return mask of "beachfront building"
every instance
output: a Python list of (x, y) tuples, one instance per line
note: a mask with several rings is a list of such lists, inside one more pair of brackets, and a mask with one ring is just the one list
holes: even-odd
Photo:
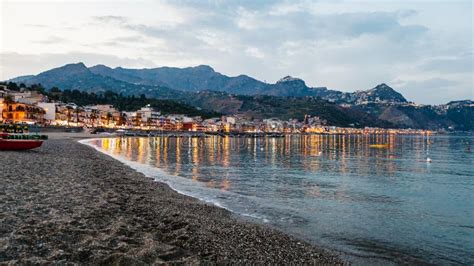
[(264, 127), (264, 131), (267, 132), (283, 132), (283, 127), (284, 129), (283, 123), (282, 121), (276, 118), (272, 118), (268, 119), (264, 119), (263, 121)]
[(144, 124), (148, 126), (156, 126), (158, 123), (161, 116), (161, 114), (160, 112), (155, 110), (150, 105), (146, 105), (148, 106), (143, 107), (139, 110), (136, 113), (140, 116), (142, 124)]
[(39, 102), (38, 104), (37, 102), (37, 106), (43, 109), (45, 113), (44, 115), (44, 119), (46, 123), (51, 124), (55, 122), (56, 120), (56, 103)]
[(32, 105), (36, 105), (40, 102), (45, 102), (47, 101), (47, 97), (40, 93), (36, 91), (27, 91), (25, 92), (19, 92), (11, 93), (11, 94), (16, 102), (24, 103), (27, 104)]
[(98, 125), (98, 122), (100, 115), (99, 111), (94, 108), (94, 106), (92, 106), (88, 105), (83, 107), (84, 118), (83, 123), (88, 126), (94, 127)]
[(2, 120), (6, 122), (22, 123), (25, 122), (32, 123), (43, 122), (45, 112), (43, 108), (36, 106), (28, 104), (23, 103), (13, 102), (4, 101), (2, 111)]
[(54, 124), (64, 126), (78, 126), (81, 121), (83, 121), (82, 118), (81, 111), (76, 104), (72, 103), (65, 104), (61, 103), (58, 104), (57, 103), (54, 109), (55, 109), (55, 120)]
[(0, 98), (0, 120), (3, 120), (3, 114), (2, 116), (3, 112), (4, 102), (4, 98), (2, 98), (4, 97)]
[(109, 113), (117, 112), (117, 110), (113, 105), (105, 104), (101, 104), (99, 105), (94, 105), (88, 106), (92, 109), (94, 109), (102, 113), (104, 113), (111, 112)]
[(0, 97), (3, 98), (9, 94), (9, 91), (6, 86), (2, 85), (0, 85)]
[(177, 126), (175, 121), (168, 117), (162, 116), (159, 119), (158, 124), (158, 128), (164, 131), (173, 131), (177, 129)]

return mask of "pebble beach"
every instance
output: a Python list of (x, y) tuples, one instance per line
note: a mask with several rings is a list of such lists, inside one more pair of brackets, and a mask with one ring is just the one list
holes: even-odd
[(192, 264), (211, 263), (278, 264), (345, 264), (342, 260), (332, 253), (295, 238), (270, 227), (245, 221), (229, 211), (177, 193), (166, 185), (155, 181), (90, 147), (76, 142), (83, 136), (70, 134), (54, 135), (38, 149), (20, 152), (0, 151), (0, 209), (0, 264), (49, 264), (54, 263), (91, 264), (173, 264), (177, 263)]

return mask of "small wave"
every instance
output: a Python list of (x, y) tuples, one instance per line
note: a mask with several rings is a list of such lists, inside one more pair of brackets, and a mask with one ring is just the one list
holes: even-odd
[[(91, 147), (98, 151), (115, 159), (128, 166), (134, 170), (143, 174), (148, 177), (153, 179), (158, 182), (162, 182), (178, 193), (187, 196), (192, 197), (207, 203), (226, 210), (246, 217), (250, 217), (264, 222), (269, 224), (269, 220), (264, 217), (258, 215), (239, 212), (226, 206), (221, 202), (215, 199), (216, 198), (202, 196), (202, 194), (212, 195), (214, 193), (208, 193), (213, 190), (204, 186), (199, 186), (198, 190), (201, 190), (207, 193), (201, 193), (191, 192), (184, 189), (186, 187), (192, 187), (195, 191), (198, 183), (177, 175), (171, 175), (159, 168), (128, 160), (120, 156), (115, 155), (93, 144), (93, 142), (101, 139), (97, 138), (91, 139), (80, 140), (77, 142)], [(226, 193), (233, 194), (230, 191)], [(180, 185), (184, 188), (179, 188)], [(239, 195), (232, 195), (235, 197)]]

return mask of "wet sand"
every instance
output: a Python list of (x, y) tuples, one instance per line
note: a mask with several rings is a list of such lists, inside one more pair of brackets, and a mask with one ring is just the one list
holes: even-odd
[(339, 264), (341, 260), (328, 252), (268, 227), (248, 222), (225, 210), (177, 193), (164, 184), (156, 182), (92, 148), (77, 142), (78, 138), (88, 137), (84, 134), (52, 134), (50, 139), (40, 149), (22, 152), (0, 151), (0, 207), (0, 263), (31, 263), (146, 264), (175, 263), (197, 264), (202, 263), (256, 263), (260, 264), (317, 263)]

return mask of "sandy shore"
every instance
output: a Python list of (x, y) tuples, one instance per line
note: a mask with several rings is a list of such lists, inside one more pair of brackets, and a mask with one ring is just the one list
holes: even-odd
[(80, 263), (99, 264), (186, 263), (195, 264), (204, 262), (235, 263), (340, 263), (340, 259), (324, 251), (273, 229), (244, 221), (227, 211), (177, 193), (165, 185), (152, 180), (111, 158), (77, 142), (77, 138), (87, 137), (80, 134), (54, 134), (40, 149), (23, 152), (0, 151), (0, 207), (0, 263)]

